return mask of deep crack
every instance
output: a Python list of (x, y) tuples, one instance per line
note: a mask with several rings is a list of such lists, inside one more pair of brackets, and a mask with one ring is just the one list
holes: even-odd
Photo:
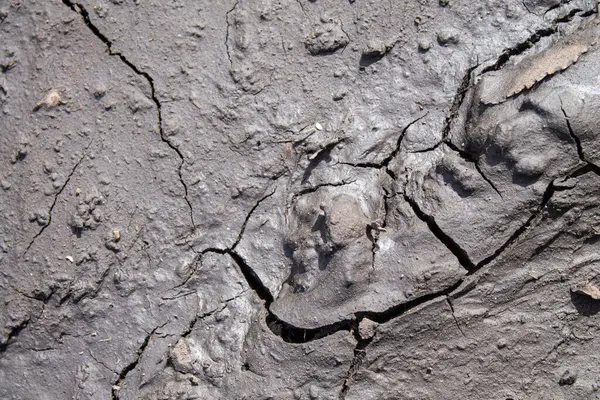
[(565, 120), (568, 130), (570, 136), (576, 145), (578, 155), (581, 161), (587, 164), (592, 171), (598, 175), (600, 175), (600, 167), (590, 161), (586, 159), (582, 144), (580, 139), (574, 130), (570, 122), (570, 118), (564, 109), (562, 103), (562, 99), (560, 99), (561, 103), (561, 110), (564, 116)]
[(106, 45), (109, 56), (113, 56), (117, 57), (136, 74), (145, 78), (149, 85), (151, 98), (155, 105), (157, 110), (158, 128), (161, 140), (177, 154), (180, 159), (178, 170), (178, 174), (180, 182), (183, 187), (185, 196), (185, 200), (188, 206), (192, 229), (195, 230), (196, 226), (194, 221), (193, 210), (188, 191), (188, 187), (183, 178), (182, 171), (185, 160), (181, 151), (169, 140), (164, 131), (162, 113), (162, 106), (157, 96), (153, 78), (150, 74), (140, 69), (125, 57), (122, 53), (112, 50), (112, 43), (91, 21), (88, 11), (80, 3), (75, 3), (71, 0), (61, 0), (67, 6), (74, 12), (81, 16), (85, 24), (96, 37)]
[(461, 265), (468, 271), (472, 271), (476, 270), (476, 265), (472, 262), (467, 253), (455, 240), (444, 232), (437, 224), (434, 217), (422, 211), (416, 201), (412, 200), (405, 192), (404, 197), (405, 201), (409, 204), (417, 217), (424, 222), (425, 222), (430, 230), (436, 237), (458, 260)]
[[(553, 20), (550, 27), (538, 29), (522, 42), (516, 44), (511, 47), (504, 50), (497, 59), (495, 63), (485, 68), (481, 72), (481, 74), (492, 71), (498, 71), (513, 57), (521, 54), (531, 48), (542, 39), (553, 35), (558, 32), (558, 24), (570, 22), (576, 16), (587, 17), (594, 14), (598, 8), (596, 7), (591, 10), (572, 9), (569, 13), (562, 17), (558, 17)], [(554, 8), (551, 7), (547, 12)]]
[(456, 91), (451, 107), (445, 119), (444, 124), (442, 130), (442, 141), (438, 145), (434, 146), (434, 149), (440, 144), (445, 141), (446, 141), (448, 137), (453, 124), (464, 101), (467, 92), (471, 85), (472, 79), (472, 72), (481, 64), (477, 64), (468, 68), (463, 77), (459, 86)]

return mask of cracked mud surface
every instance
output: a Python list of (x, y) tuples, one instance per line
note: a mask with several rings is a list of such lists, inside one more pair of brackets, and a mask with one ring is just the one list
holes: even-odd
[(0, 319), (0, 399), (599, 399), (600, 240), (600, 74), (600, 25), (596, 0), (461, 1), (365, 1), (291, 0), (202, 2), (196, 1), (49, 0), (0, 2), (0, 128)]

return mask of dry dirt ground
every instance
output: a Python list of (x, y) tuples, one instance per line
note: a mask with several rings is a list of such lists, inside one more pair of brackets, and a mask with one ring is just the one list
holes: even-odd
[(26, 0), (1, 0), (0, 17), (0, 399), (514, 399), (600, 399), (600, 44), (600, 25), (596, 0)]

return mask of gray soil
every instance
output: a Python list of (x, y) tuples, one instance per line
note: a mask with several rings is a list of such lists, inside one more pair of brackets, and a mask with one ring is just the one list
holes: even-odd
[(600, 22), (596, 0), (212, 0), (1, 0), (0, 15), (0, 399), (500, 399), (600, 399)]

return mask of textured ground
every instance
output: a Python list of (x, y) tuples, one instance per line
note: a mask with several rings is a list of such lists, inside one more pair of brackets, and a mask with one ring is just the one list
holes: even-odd
[(600, 399), (600, 81), (600, 21), (595, 0), (264, 0), (210, 1), (184, 0), (3, 0), (0, 9), (0, 399)]

